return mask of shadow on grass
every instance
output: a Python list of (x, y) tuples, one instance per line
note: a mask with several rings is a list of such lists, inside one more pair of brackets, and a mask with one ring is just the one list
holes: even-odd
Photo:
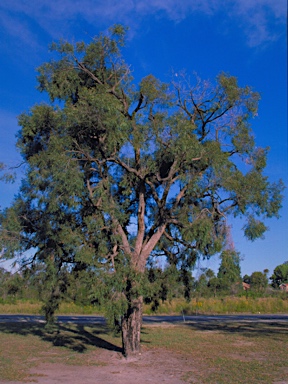
[(65, 347), (71, 350), (81, 353), (85, 352), (91, 346), (117, 352), (122, 352), (122, 349), (116, 345), (109, 342), (104, 339), (103, 336), (109, 334), (106, 326), (100, 324), (89, 326), (89, 331), (85, 329), (84, 325), (76, 324), (67, 324), (59, 323), (57, 329), (52, 333), (47, 332), (44, 324), (34, 323), (8, 323), (0, 323), (0, 333), (15, 334), (25, 336), (33, 335), (37, 336), (43, 340), (52, 343), (54, 346)]
[[(70, 323), (58, 323), (58, 327), (56, 331), (52, 333), (48, 333), (43, 323), (23, 322), (6, 322), (0, 323), (0, 333), (21, 335), (24, 336), (34, 335), (50, 343), (55, 346), (64, 347), (79, 353), (85, 352), (89, 348), (94, 347), (122, 353), (122, 349), (117, 345), (106, 340), (106, 338), (111, 339), (107, 327), (103, 324), (93, 324), (89, 325)], [(229, 334), (238, 334), (247, 338), (268, 337), (278, 337), (282, 338), (288, 336), (288, 322), (278, 321), (273, 320), (264, 322), (250, 321), (244, 321), (214, 320), (210, 318), (209, 321), (193, 321), (182, 323), (176, 323), (177, 325), (182, 326), (194, 331), (211, 331)], [(142, 334), (145, 335), (150, 332), (145, 325), (142, 329)], [(141, 340), (145, 344), (150, 344), (150, 342)]]
[(191, 329), (199, 331), (215, 331), (225, 333), (237, 333), (250, 338), (259, 336), (263, 337), (272, 337), (285, 335), (287, 338), (288, 332), (288, 322), (266, 321), (268, 322), (246, 321), (240, 321), (218, 320), (211, 320), (210, 318), (209, 322), (188, 322), (184, 324)]

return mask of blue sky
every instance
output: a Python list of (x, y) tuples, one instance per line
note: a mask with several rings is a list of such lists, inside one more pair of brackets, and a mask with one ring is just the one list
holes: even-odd
[[(116, 23), (122, 23), (130, 28), (124, 54), (126, 60), (130, 65), (136, 80), (151, 73), (165, 81), (169, 80), (171, 73), (185, 69), (188, 74), (195, 72), (203, 79), (214, 79), (218, 73), (223, 71), (237, 77), (241, 86), (249, 85), (261, 94), (258, 116), (251, 122), (257, 145), (271, 148), (266, 173), (272, 182), (281, 178), (288, 186), (287, 167), (287, 51), (286, 0), (125, 0), (2, 0), (0, 4), (0, 141), (0, 161), (11, 167), (20, 163), (21, 159), (15, 148), (15, 135), (18, 131), (17, 116), (39, 102), (47, 101), (47, 97), (36, 90), (36, 68), (51, 58), (48, 49), (49, 44), (62, 38), (74, 42), (82, 40), (89, 42), (95, 35)], [(272, 274), (274, 268), (288, 259), (288, 207), (287, 192), (280, 218), (266, 221), (270, 229), (264, 239), (252, 243), (245, 240), (241, 231), (243, 224), (238, 221), (231, 221), (234, 243), (243, 258), (241, 264), (242, 274), (248, 274), (268, 268)], [(0, 184), (0, 206), (3, 208), (10, 204), (18, 188), (21, 174), (21, 167), (17, 181), (14, 185)], [(212, 258), (207, 262), (200, 262), (200, 266), (218, 270), (218, 258)]]

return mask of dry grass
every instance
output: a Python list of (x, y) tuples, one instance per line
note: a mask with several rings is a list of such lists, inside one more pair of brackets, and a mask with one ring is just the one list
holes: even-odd
[(39, 315), (41, 311), (41, 308), (42, 304), (38, 301), (31, 301), (17, 300), (17, 301), (10, 303), (9, 302), (5, 303), (0, 303), (0, 313), (5, 314), (24, 314)]
[[(263, 313), (261, 314), (269, 313), (288, 313), (288, 296), (278, 297), (251, 298), (241, 297), (207, 298), (200, 298), (198, 299), (194, 298), (189, 302), (187, 302), (183, 299), (173, 299), (171, 302), (167, 301), (160, 305), (157, 311), (157, 314), (179, 314), (183, 313), (192, 315), (195, 314), (223, 314), (246, 313)], [(147, 305), (145, 308), (145, 312), (151, 314), (151, 311)]]
[[(79, 366), (102, 365), (103, 362), (95, 360), (95, 351), (100, 348), (109, 349), (120, 351), (120, 348), (108, 341), (112, 338), (104, 327), (98, 326), (94, 328), (87, 328), (80, 325), (61, 325), (58, 331), (53, 334), (46, 333), (43, 324), (33, 323), (0, 323), (0, 379), (5, 380), (30, 381), (29, 369), (42, 363), (56, 363)], [(97, 337), (99, 333), (102, 337)]]
[(268, 384), (283, 381), (287, 378), (288, 367), (287, 358), (288, 334), (288, 324), (264, 323), (234, 323), (214, 321), (204, 325), (194, 324), (185, 327), (151, 328), (144, 336), (144, 340), (148, 343), (149, 347), (164, 348), (179, 354), (191, 361), (191, 371), (184, 374), (182, 378), (189, 383), (233, 384), (238, 383), (263, 383)]
[[(15, 300), (15, 302), (9, 303), (0, 303), (0, 313), (7, 314), (24, 314), (39, 315), (43, 313), (41, 309), (43, 304), (39, 301)], [(92, 305), (88, 306), (83, 306), (77, 305), (71, 302), (71, 303), (64, 302), (60, 304), (60, 309), (55, 313), (64, 315), (68, 314), (87, 315), (93, 315), (100, 314), (101, 312), (98, 307)]]
[[(144, 326), (142, 335), (143, 354), (153, 351), (155, 363), (157, 366), (157, 356), (168, 354), (179, 359), (179, 370), (181, 370), (181, 364), (185, 361), (185, 369), (182, 374), (182, 379), (189, 383), (216, 383), (220, 384), (249, 383), (268, 383), (284, 382), (287, 372), (288, 324), (280, 323), (239, 323), (214, 321), (207, 323), (193, 323), (184, 325), (168, 326)], [(0, 376), (2, 380), (19, 380), (23, 382), (35, 379), (29, 375), (29, 369), (43, 363), (52, 363), (65, 364), (68, 368), (72, 364), (86, 370), (86, 366), (104, 365), (100, 353), (106, 350), (120, 352), (121, 338), (114, 338), (103, 325), (89, 326), (66, 324), (61, 324), (58, 332), (51, 335), (46, 333), (42, 324), (34, 323), (0, 323)], [(137, 363), (135, 363), (135, 372), (137, 375)]]
[[(288, 295), (281, 297), (250, 298), (240, 297), (210, 298), (205, 298), (193, 299), (188, 303), (183, 299), (173, 299), (171, 302), (167, 301), (160, 305), (156, 314), (179, 314), (183, 313), (188, 314), (222, 314), (245, 313), (288, 313)], [(13, 303), (0, 303), (0, 313), (11, 314), (26, 314), (37, 315), (41, 314), (42, 303), (38, 301), (30, 301), (18, 300)], [(100, 307), (91, 305), (89, 306), (81, 306), (71, 303), (63, 302), (56, 314), (69, 315), (67, 314), (80, 315), (92, 315), (103, 314), (104, 312)], [(155, 314), (147, 304), (144, 308), (144, 314)]]

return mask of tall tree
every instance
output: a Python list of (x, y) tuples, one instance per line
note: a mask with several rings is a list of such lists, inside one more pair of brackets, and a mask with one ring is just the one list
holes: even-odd
[(221, 253), (220, 257), (221, 261), (218, 272), (217, 276), (219, 280), (220, 286), (223, 290), (227, 290), (231, 288), (232, 285), (236, 283), (241, 281), (241, 277), (240, 260), (239, 253), (232, 249), (226, 249)]
[[(262, 218), (276, 216), (281, 205), (282, 183), (269, 183), (264, 173), (267, 150), (256, 147), (249, 123), (250, 118), (256, 114), (259, 96), (248, 87), (240, 88), (235, 77), (221, 73), (214, 84), (197, 80), (196, 85), (191, 86), (186, 76), (178, 76), (179, 81), (165, 84), (151, 75), (145, 76), (138, 85), (134, 83), (130, 69), (122, 59), (120, 49), (124, 43), (125, 29), (115, 25), (108, 34), (96, 37), (90, 44), (78, 43), (74, 46), (64, 42), (52, 46), (61, 57), (39, 67), (39, 89), (49, 94), (52, 105), (37, 105), (28, 113), (21, 116), (18, 143), (23, 157), (29, 167), (18, 201), (25, 202), (25, 213), (28, 209), (39, 214), (31, 224), (20, 219), (21, 235), (30, 241), (30, 245), (44, 250), (47, 242), (51, 257), (43, 256), (41, 260), (51, 260), (82, 262), (94, 266), (96, 274), (102, 272), (98, 289), (103, 282), (103, 296), (107, 295), (106, 282), (111, 286), (109, 303), (120, 309), (123, 349), (125, 356), (139, 353), (146, 262), (150, 256), (166, 255), (169, 261), (183, 271), (189, 269), (198, 257), (208, 257), (220, 251), (225, 243), (228, 215), (247, 217), (244, 233), (251, 240), (261, 237), (266, 229)], [(13, 209), (16, 217), (21, 217), (17, 212), (19, 202), (15, 202)], [(9, 211), (4, 216), (8, 221)]]
[(268, 279), (264, 272), (256, 271), (251, 274), (250, 281), (251, 289), (257, 292), (264, 292), (268, 285)]

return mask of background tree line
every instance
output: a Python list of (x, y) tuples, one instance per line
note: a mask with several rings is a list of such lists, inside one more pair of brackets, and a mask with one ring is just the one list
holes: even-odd
[[(242, 286), (242, 281), (250, 285), (249, 295), (253, 296), (275, 295), (279, 290), (279, 286), (284, 283), (288, 283), (288, 261), (277, 266), (270, 277), (267, 268), (263, 272), (255, 271), (249, 277), (246, 273), (242, 278), (239, 262), (239, 255), (234, 251), (223, 251), (221, 255), (221, 261), (217, 275), (209, 268), (200, 268), (200, 274), (197, 278), (172, 265), (161, 268), (151, 263), (145, 272), (149, 288), (145, 291), (144, 302), (151, 306), (152, 311), (156, 311), (162, 301), (184, 298), (188, 301), (196, 297), (223, 297), (231, 295), (240, 296), (246, 294)], [(24, 268), (20, 271), (13, 273), (0, 267), (0, 301), (5, 302), (12, 302), (19, 299), (34, 300), (44, 302), (44, 310), (50, 298), (51, 288), (50, 276), (46, 272), (45, 264), (31, 268)], [(61, 300), (72, 302), (80, 306), (95, 305), (95, 310), (101, 303), (101, 296), (99, 290), (102, 282), (95, 277), (95, 273), (86, 269), (77, 269), (71, 270), (67, 268), (62, 270), (59, 279), (58, 291), (54, 293)], [(98, 295), (94, 293), (98, 285)]]

